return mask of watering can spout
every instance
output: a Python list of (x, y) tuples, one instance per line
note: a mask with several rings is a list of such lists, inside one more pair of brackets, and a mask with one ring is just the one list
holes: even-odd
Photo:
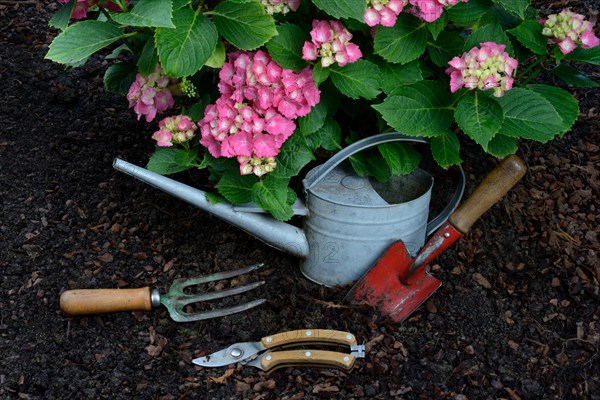
[(214, 204), (208, 201), (205, 192), (117, 158), (113, 162), (113, 168), (137, 179), (214, 215), (234, 225), (274, 247), (297, 257), (306, 258), (309, 253), (309, 247), (306, 235), (303, 230), (294, 226), (274, 219), (264, 214), (238, 211), (230, 204), (225, 202)]

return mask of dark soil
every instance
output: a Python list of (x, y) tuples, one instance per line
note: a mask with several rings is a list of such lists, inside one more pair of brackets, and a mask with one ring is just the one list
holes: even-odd
[[(581, 118), (564, 139), (543, 145), (523, 142), (519, 153), (530, 168), (522, 182), (477, 222), (471, 231), (438, 259), (431, 270), (445, 284), (404, 324), (396, 324), (366, 306), (344, 306), (341, 301), (348, 288), (328, 289), (306, 280), (298, 270), (298, 261), (207, 214), (112, 169), (115, 156), (143, 166), (152, 150), (151, 126), (136, 120), (123, 98), (104, 92), (101, 78), (106, 66), (101, 58), (92, 59), (85, 67), (67, 71), (43, 58), (55, 32), (47, 28), (47, 20), (56, 6), (52, 2), (0, 1), (0, 117), (0, 393), (0, 398), (45, 399), (137, 398), (142, 399), (307, 399), (311, 398), (362, 399), (600, 399), (600, 294), (599, 229), (600, 97), (597, 90), (571, 90), (581, 102)], [(164, 308), (151, 312), (128, 312), (86, 317), (67, 317), (60, 312), (58, 298), (64, 290), (78, 288), (131, 288), (153, 285), (165, 291), (174, 279), (232, 269), (259, 262), (267, 265), (248, 279), (265, 279), (268, 283), (244, 298), (267, 297), (267, 303), (246, 313), (201, 322), (179, 323), (172, 321)], [(326, 328), (350, 331), (367, 344), (368, 355), (349, 373), (317, 368), (283, 368), (268, 375), (252, 367), (202, 369), (190, 361), (239, 341), (255, 341), (268, 334), (299, 328)], [(467, 142), (462, 153), (470, 191), (497, 162), (490, 157), (481, 157)], [(583, 1), (576, 6), (588, 15), (597, 15), (597, 2)], [(551, 8), (574, 2), (556, 2)]]

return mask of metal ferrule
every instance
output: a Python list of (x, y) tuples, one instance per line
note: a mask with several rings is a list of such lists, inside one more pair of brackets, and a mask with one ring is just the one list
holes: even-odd
[(158, 307), (161, 305), (160, 298), (160, 293), (158, 289), (156, 288), (152, 288), (151, 290), (150, 297), (151, 305), (153, 309)]

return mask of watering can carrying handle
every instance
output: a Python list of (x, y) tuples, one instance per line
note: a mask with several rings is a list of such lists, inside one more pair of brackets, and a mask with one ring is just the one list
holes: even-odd
[[(319, 167), (314, 170), (315, 172), (311, 174), (309, 173), (303, 181), (303, 186), (306, 191), (313, 187), (323, 180), (328, 173), (341, 163), (353, 155), (363, 150), (380, 144), (397, 141), (421, 143), (428, 143), (425, 139), (418, 137), (410, 137), (397, 132), (390, 132), (362, 139), (341, 150)], [(459, 182), (452, 198), (441, 213), (430, 221), (427, 225), (427, 237), (436, 230), (447, 220), (449, 216), (457, 207), (463, 195), (466, 181), (464, 171), (460, 165), (456, 165), (459, 170)]]

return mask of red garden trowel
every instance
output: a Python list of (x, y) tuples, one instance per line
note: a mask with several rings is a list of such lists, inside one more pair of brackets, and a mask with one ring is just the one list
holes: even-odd
[(415, 257), (411, 257), (402, 241), (398, 241), (391, 245), (377, 262), (354, 286), (345, 297), (344, 301), (353, 299), (361, 303), (371, 305), (396, 322), (402, 322), (438, 289), (442, 283), (427, 272), (427, 265), (459, 238), (467, 232), (475, 221), (509, 191), (525, 175), (526, 167), (521, 159), (514, 155), (504, 159), (478, 186), (471, 195), (448, 219), (435, 233)]

